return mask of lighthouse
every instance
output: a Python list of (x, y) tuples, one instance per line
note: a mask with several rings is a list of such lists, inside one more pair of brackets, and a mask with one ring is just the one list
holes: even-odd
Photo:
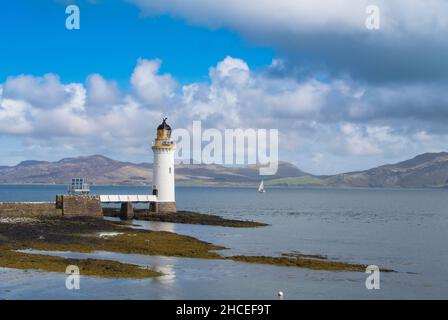
[(151, 211), (162, 213), (176, 212), (175, 193), (174, 153), (175, 149), (175, 144), (171, 136), (172, 131), (170, 126), (166, 122), (167, 118), (164, 118), (162, 123), (157, 127), (157, 135), (153, 144), (152, 149), (154, 154), (153, 167), (153, 193), (157, 198), (157, 202), (151, 205)]

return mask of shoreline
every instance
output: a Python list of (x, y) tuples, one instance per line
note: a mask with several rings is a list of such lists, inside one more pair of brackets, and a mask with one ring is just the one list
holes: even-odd
[[(413, 190), (417, 191), (420, 190), (424, 191), (431, 190), (438, 190), (443, 191), (448, 189), (448, 187), (443, 186), (441, 187), (370, 187), (342, 186), (330, 186), (308, 185), (271, 185), (267, 184), (267, 189), (289, 189), (293, 190), (296, 189), (301, 190), (305, 189), (316, 190), (398, 190), (396, 191), (405, 190)], [(195, 185), (193, 184), (189, 185), (180, 183), (176, 183), (176, 188), (223, 188), (246, 189), (253, 189), (257, 193), (258, 183), (247, 185), (215, 185), (205, 184)], [(57, 186), (66, 188), (68, 184), (52, 183), (0, 183), (0, 186)], [(151, 188), (151, 184), (90, 184), (91, 187), (146, 187)], [(91, 195), (96, 195), (92, 193)]]
[[(154, 256), (224, 260), (230, 260), (238, 262), (301, 268), (326, 271), (365, 272), (366, 265), (331, 260), (326, 257), (286, 253), (281, 256), (225, 256), (220, 254), (221, 250), (228, 249), (192, 237), (164, 231), (141, 230), (133, 228), (127, 223), (118, 222), (95, 218), (36, 217), (27, 221), (20, 221), (0, 222), (0, 267), (11, 267), (21, 269), (31, 269), (47, 271), (65, 272), (62, 267), (73, 263), (70, 259), (61, 258), (55, 259), (51, 256), (43, 255), (36, 257), (35, 253), (17, 252), (21, 250), (61, 251), (84, 253), (90, 253), (96, 251), (103, 251), (128, 254), (140, 254)], [(83, 272), (99, 277), (126, 278), (137, 278), (152, 277), (162, 275), (146, 266), (143, 272), (141, 266), (129, 264), (118, 265), (112, 260), (104, 260), (90, 261), (81, 259), (75, 261)], [(106, 237), (100, 235), (106, 233), (113, 235)], [(381, 269), (385, 272), (395, 272), (388, 269)]]
[[(147, 209), (134, 209), (134, 220), (140, 220), (147, 221), (186, 224), (204, 225), (211, 226), (231, 227), (238, 228), (254, 228), (268, 226), (268, 224), (249, 220), (227, 219), (217, 215), (208, 214), (190, 211), (180, 210), (174, 213), (155, 213), (151, 212)], [(120, 217), (120, 208), (103, 208), (103, 215), (106, 217)]]

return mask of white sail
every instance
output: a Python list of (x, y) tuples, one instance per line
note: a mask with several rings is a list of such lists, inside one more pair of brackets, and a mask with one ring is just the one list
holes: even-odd
[(262, 193), (266, 192), (264, 185), (264, 181), (262, 180), (259, 186), (258, 191), (260, 192), (264, 192)]

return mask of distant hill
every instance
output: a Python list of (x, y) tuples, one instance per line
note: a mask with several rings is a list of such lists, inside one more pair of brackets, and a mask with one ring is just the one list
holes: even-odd
[(151, 170), (143, 166), (125, 162), (116, 161), (100, 155), (72, 158), (66, 158), (56, 162), (34, 161), (25, 161), (13, 167), (6, 167), (0, 168), (0, 183), (45, 183), (68, 184), (73, 177), (86, 177), (90, 182), (98, 184), (108, 184), (125, 183), (136, 184), (137, 182), (148, 181), (151, 179)]
[(442, 152), (440, 153), (427, 153), (419, 155), (412, 159), (394, 164), (384, 165), (379, 167), (364, 171), (341, 174), (326, 179), (326, 184), (333, 186), (371, 187), (403, 187), (407, 188), (411, 187), (422, 188), (444, 188), (448, 187), (448, 152)]
[[(280, 161), (277, 175), (264, 177), (267, 186), (311, 186), (334, 187), (387, 187), (448, 188), (448, 153), (442, 152), (440, 153), (426, 153), (409, 160), (394, 164), (390, 164), (363, 171), (351, 172), (328, 176), (317, 176), (303, 172), (291, 163)], [(118, 161), (99, 155), (85, 157), (67, 158), (54, 162), (28, 160), (22, 162), (16, 166), (0, 166), (0, 183), (45, 183), (66, 184), (74, 177), (86, 177), (90, 183), (108, 185), (120, 184), (139, 185), (151, 185), (152, 175), (152, 163), (136, 163)], [(220, 165), (205, 165), (177, 164), (176, 169), (176, 179), (178, 185), (256, 185), (260, 182), (259, 166), (233, 167), (228, 167)]]
[(305, 185), (312, 186), (343, 187), (375, 187), (379, 188), (386, 187), (417, 188), (448, 188), (448, 152), (442, 152), (440, 153), (427, 153), (419, 155), (412, 159), (394, 164), (390, 164), (363, 171), (344, 173), (331, 176), (321, 177), (309, 175), (296, 178), (287, 178), (271, 180), (267, 182), (268, 185), (285, 186), (301, 186)]
[[(0, 167), (0, 183), (35, 183), (68, 184), (72, 177), (85, 177), (90, 183), (108, 185), (119, 184), (142, 185), (151, 185), (152, 175), (152, 163), (142, 163), (138, 164), (118, 161), (99, 155), (84, 157), (66, 158), (56, 162), (36, 161), (32, 160), (24, 161), (16, 166), (8, 167)], [(240, 167), (226, 167), (219, 165), (201, 165), (179, 164), (176, 168), (176, 179), (180, 185), (209, 185), (232, 184), (254, 184), (260, 181), (258, 166)], [(272, 178), (299, 177), (307, 174), (288, 162), (280, 162), (277, 174)]]

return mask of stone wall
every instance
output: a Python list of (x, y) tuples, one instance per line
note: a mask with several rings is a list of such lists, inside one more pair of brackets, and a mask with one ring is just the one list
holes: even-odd
[(56, 209), (54, 202), (5, 202), (0, 204), (0, 217), (20, 217), (45, 216), (62, 216), (62, 209)]
[(176, 203), (174, 202), (158, 202), (156, 205), (157, 210), (153, 212), (162, 213), (175, 213), (177, 212), (176, 207)]
[(62, 208), (62, 215), (67, 217), (80, 216), (102, 217), (103, 216), (100, 198), (99, 196), (89, 196), (85, 195), (81, 196), (73, 195), (63, 195), (57, 197), (57, 202)]
[(101, 217), (103, 216), (100, 198), (95, 196), (57, 195), (56, 198), (56, 202), (6, 202), (0, 203), (0, 217), (21, 217), (44, 216), (65, 216), (69, 217), (74, 216), (86, 216)]

